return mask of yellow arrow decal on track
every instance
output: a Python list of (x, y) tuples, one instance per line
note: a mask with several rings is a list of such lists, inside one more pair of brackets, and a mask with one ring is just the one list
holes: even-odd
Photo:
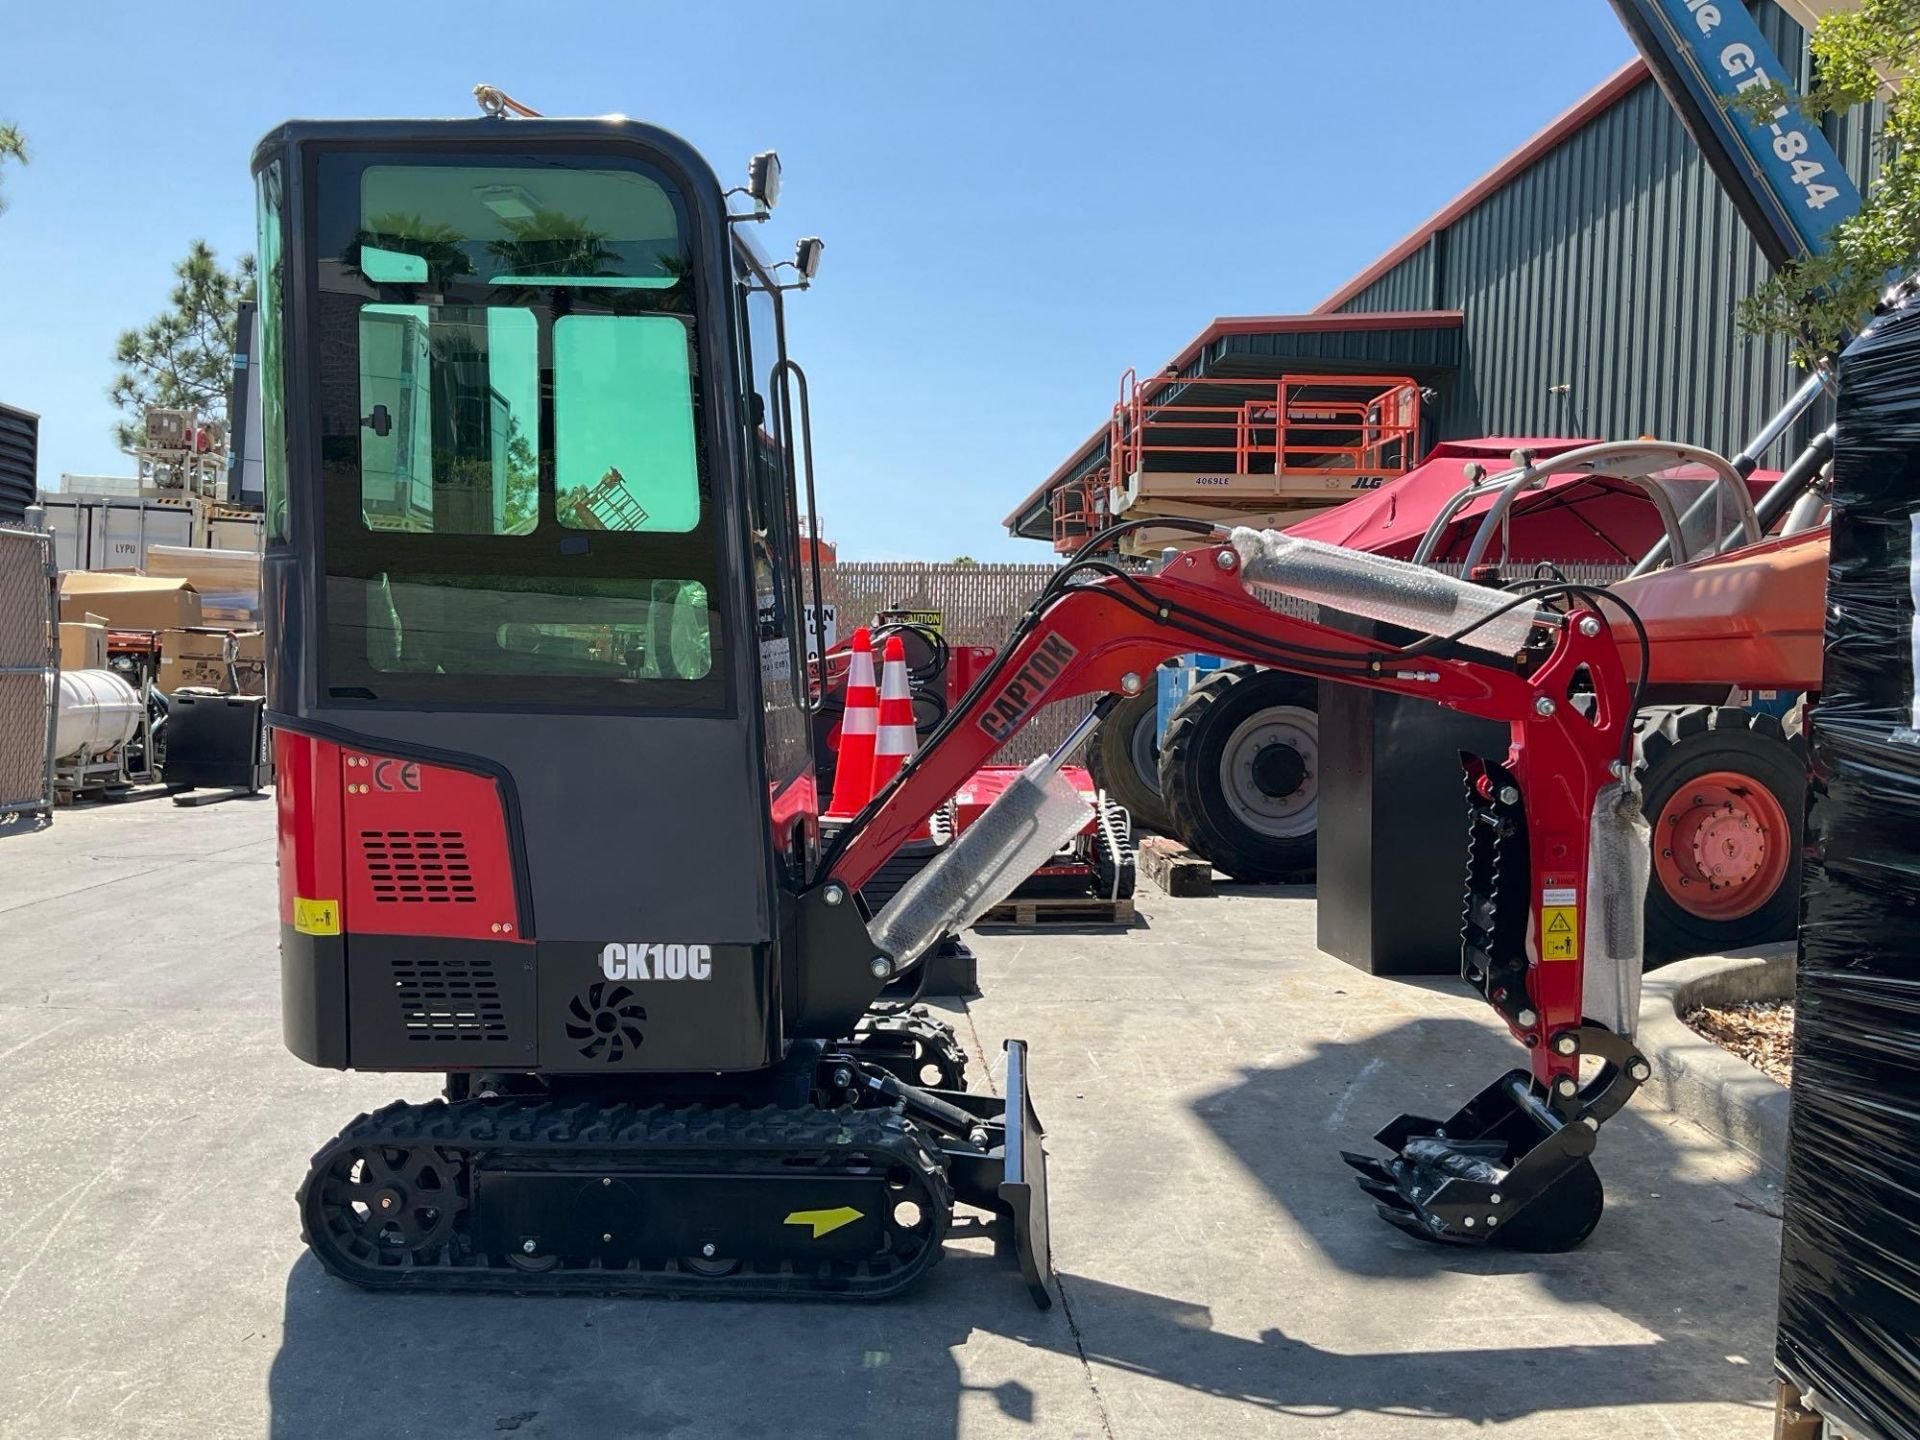
[(862, 1217), (862, 1213), (847, 1205), (836, 1208), (793, 1212), (786, 1216), (784, 1223), (790, 1225), (806, 1225), (812, 1228), (812, 1238), (816, 1240)]

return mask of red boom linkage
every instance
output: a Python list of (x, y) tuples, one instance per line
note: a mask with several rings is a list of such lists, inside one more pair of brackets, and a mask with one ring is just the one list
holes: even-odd
[[(857, 821), (828, 878), (857, 890), (974, 770), (988, 761), (1041, 706), (1079, 695), (1134, 692), (1167, 657), (1204, 647), (1223, 656), (1329, 678), (1326, 667), (1353, 670), (1335, 680), (1426, 700), (1510, 725), (1511, 743), (1504, 765), (1523, 797), (1528, 834), (1530, 919), (1527, 929), (1526, 1006), (1538, 1019), (1525, 1028), (1509, 1015), (1508, 1026), (1529, 1047), (1532, 1076), (1544, 1089), (1579, 1072), (1579, 1055), (1562, 1053), (1541, 1039), (1581, 1028), (1589, 826), (1596, 796), (1613, 778), (1630, 714), (1628, 687), (1617, 645), (1592, 609), (1575, 609), (1565, 616), (1554, 647), (1538, 664), (1520, 666), (1445, 654), (1403, 661), (1371, 640), (1271, 611), (1246, 593), (1235, 549), (1224, 544), (1187, 551), (1157, 576), (1104, 577), (1062, 589), (1005, 659), (962, 704), (943, 731)], [(1547, 900), (1562, 913), (1572, 893), (1574, 939), (1543, 953)], [(1174, 611), (1202, 614), (1211, 623), (1206, 643), (1166, 622)], [(1289, 666), (1271, 646), (1319, 651), (1311, 665)], [(1593, 703), (1584, 709), (1572, 702), (1573, 681), (1583, 672)], [(1259, 638), (1236, 645), (1232, 629)], [(1142, 596), (1157, 610), (1152, 616), (1139, 613)]]

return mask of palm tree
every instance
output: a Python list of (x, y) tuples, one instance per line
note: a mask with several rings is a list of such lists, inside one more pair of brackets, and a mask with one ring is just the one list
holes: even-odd
[(606, 234), (592, 229), (584, 220), (553, 209), (538, 209), (529, 217), (504, 220), (508, 238), (489, 241), (487, 248), (493, 259), (507, 270), (507, 276), (523, 280), (592, 278), (616, 274), (620, 255), (606, 244)]
[(462, 248), (462, 237), (457, 229), (442, 222), (426, 220), (417, 214), (409, 215), (396, 212), (371, 217), (367, 225), (356, 231), (341, 261), (348, 275), (363, 276), (361, 252), (364, 246), (419, 257), (426, 263), (428, 288), (443, 289), (453, 280), (474, 274), (474, 264)]
[[(10, 159), (23, 164), (29, 163), (24, 137), (17, 126), (12, 124), (0, 123), (0, 164)], [(0, 196), (0, 212), (5, 210), (4, 196)]]

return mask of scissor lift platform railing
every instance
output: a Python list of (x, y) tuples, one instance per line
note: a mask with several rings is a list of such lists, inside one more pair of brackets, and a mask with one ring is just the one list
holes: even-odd
[[(1098, 468), (1061, 486), (1052, 499), (1054, 549), (1071, 554), (1114, 519), (1162, 516), (1280, 525), (1406, 474), (1418, 460), (1421, 391), (1417, 381), (1400, 376), (1303, 373), (1272, 377), (1140, 377), (1128, 370), (1110, 420), (1105, 460)], [(1126, 540), (1127, 549), (1150, 554), (1166, 543), (1191, 543), (1186, 537), (1149, 530), (1135, 532)]]

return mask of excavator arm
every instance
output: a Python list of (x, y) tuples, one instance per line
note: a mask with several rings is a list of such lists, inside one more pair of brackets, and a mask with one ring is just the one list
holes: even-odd
[[(1517, 613), (1525, 641), (1504, 651), (1477, 631), (1498, 629), (1468, 612), (1458, 627), (1400, 647), (1277, 611), (1249, 591), (1283, 592), (1291, 566), (1304, 566), (1305, 592), (1356, 614), (1395, 614), (1408, 592), (1435, 617), (1455, 603), (1485, 606), (1487, 591), (1376, 557), (1328, 558), (1269, 533), (1241, 531), (1180, 556), (1155, 576), (1132, 575), (1094, 563), (1072, 567), (1042, 596), (998, 659), (895, 781), (843, 830), (823, 858), (821, 886), (855, 893), (952, 792), (1044, 706), (1084, 695), (1135, 694), (1167, 657), (1196, 650), (1432, 702), (1509, 725), (1510, 745), (1503, 757), (1463, 757), (1470, 843), (1463, 916), (1462, 971), (1528, 1051), (1528, 1068), (1510, 1072), (1447, 1121), (1403, 1116), (1378, 1135), (1397, 1155), (1387, 1162), (1349, 1155), (1386, 1218), (1423, 1237), (1471, 1243), (1495, 1237), (1504, 1222), (1528, 1248), (1564, 1248), (1584, 1237), (1598, 1217), (1599, 1185), (1586, 1161), (1599, 1123), (1621, 1106), (1646, 1071), (1625, 1035), (1631, 1017), (1592, 1024), (1587, 952), (1596, 942), (1612, 964), (1639, 962), (1615, 933), (1637, 921), (1640, 894), (1623, 895), (1589, 864), (1596, 834), (1618, 853), (1622, 836), (1604, 828), (1632, 809), (1622, 778), (1634, 708), (1619, 652), (1588, 591), (1499, 599), (1509, 636)], [(1582, 1055), (1605, 1061), (1598, 1077), (1581, 1085)], [(913, 953), (881, 958), (911, 965)]]

